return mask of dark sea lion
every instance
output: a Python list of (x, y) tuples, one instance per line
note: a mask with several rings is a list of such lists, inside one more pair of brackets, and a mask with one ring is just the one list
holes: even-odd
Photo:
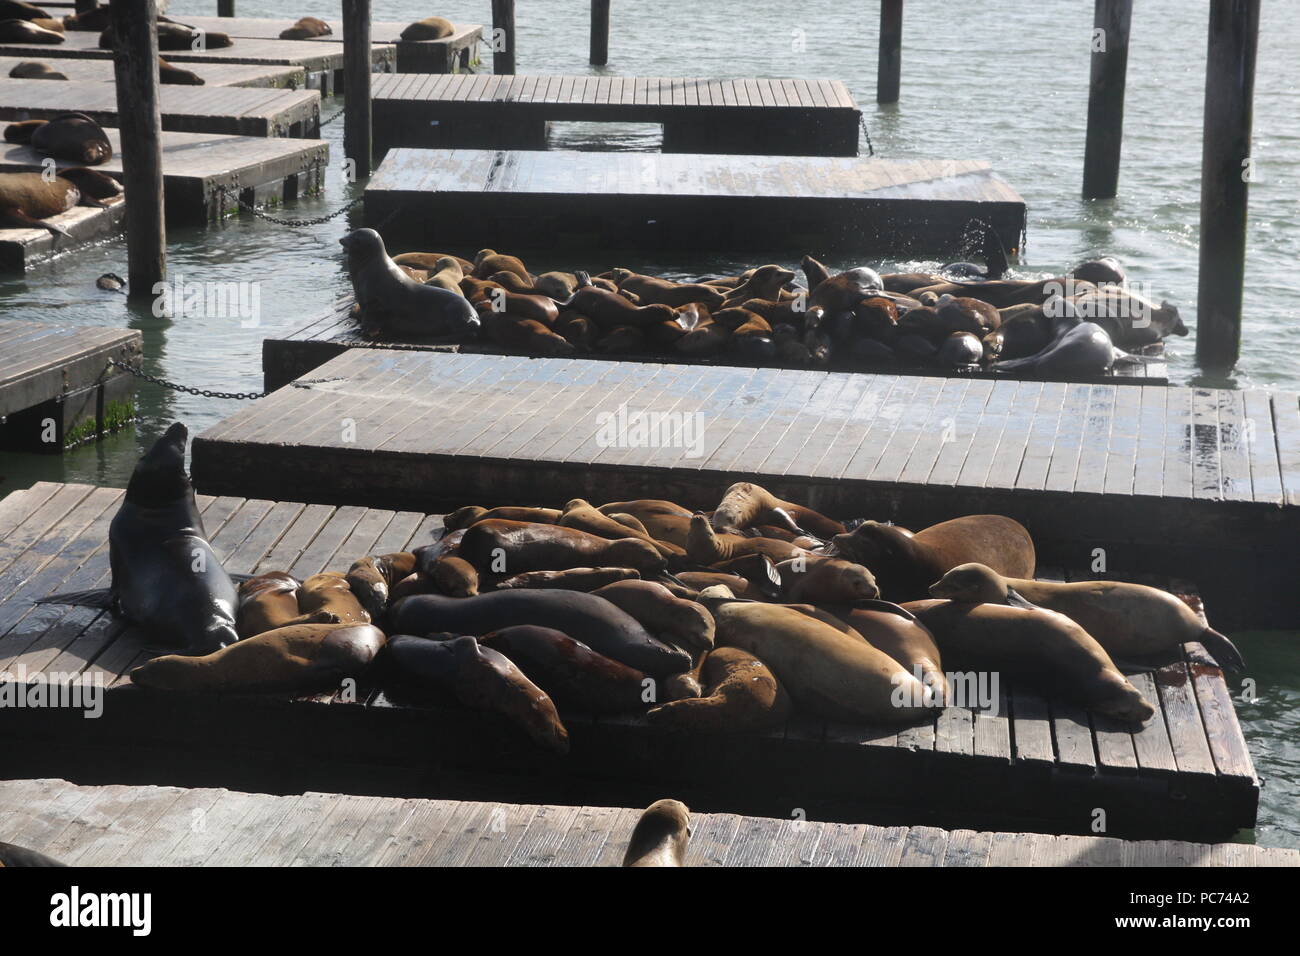
[(737, 533), (756, 523), (777, 524), (800, 533), (806, 532), (825, 539), (844, 532), (843, 525), (807, 507), (777, 498), (761, 486), (751, 482), (737, 482), (727, 489), (712, 517), (712, 525), (718, 532)]
[(1154, 715), (1154, 709), (1116, 667), (1107, 653), (1089, 633), (1065, 615), (1041, 609), (1024, 609), (992, 604), (968, 604), (942, 600), (924, 600), (904, 604), (933, 635), (948, 668), (957, 671), (993, 671), (1017, 681), (1024, 681), (1042, 694), (1067, 698), (1097, 712), (1129, 723), (1142, 723)]
[(375, 230), (366, 228), (353, 231), (338, 241), (346, 251), (354, 292), (364, 321), (385, 331), (428, 338), (460, 339), (474, 336), (482, 325), (478, 314), (464, 297), (434, 286), (424, 286), (406, 276), (387, 254), (381, 237)]
[(714, 321), (710, 318), (701, 321), (674, 343), (674, 350), (685, 355), (698, 356), (715, 355), (724, 350), (730, 342), (731, 332), (726, 326)]
[(952, 569), (930, 588), (932, 597), (964, 603), (1007, 604), (1018, 607), (1039, 607), (1066, 615), (1091, 635), (1112, 656), (1127, 658), (1170, 651), (1187, 642), (1201, 642), (1223, 668), (1240, 671), (1245, 665), (1240, 652), (1227, 637), (1208, 627), (1187, 603), (1169, 592), (1143, 585), (1110, 581), (1051, 582), (1005, 577), (984, 565), (972, 562)]
[(279, 39), (286, 40), (304, 40), (324, 36), (332, 35), (333, 31), (329, 24), (319, 18), (307, 16), (297, 20), (292, 27), (287, 28), (279, 33)]
[(347, 624), (370, 624), (371, 618), (349, 586), (345, 575), (337, 572), (323, 572), (311, 576), (304, 580), (298, 594), (299, 608), (305, 614), (331, 615), (337, 622)]
[(663, 585), (656, 582), (640, 580), (625, 580), (606, 585), (592, 592), (596, 596), (607, 600), (634, 618), (650, 633), (661, 640), (691, 653), (714, 647), (715, 627), (711, 614), (702, 605), (675, 596)]
[(1159, 342), (1169, 335), (1185, 336), (1189, 333), (1176, 307), (1164, 300), (1158, 305), (1141, 295), (1128, 289), (1114, 286), (1084, 292), (1069, 299), (1072, 314), (1100, 325), (1111, 338), (1115, 345), (1124, 348), (1135, 348)]
[(690, 656), (655, 639), (633, 618), (604, 599), (577, 591), (516, 589), (492, 592), (468, 598), (452, 598), (439, 595), (418, 595), (393, 603), (387, 616), (393, 632), (421, 634), (444, 631), (465, 634), (482, 634), (512, 626), (528, 624), (551, 628), (579, 637), (593, 650), (656, 677), (687, 669)]
[(633, 668), (600, 654), (558, 630), (530, 625), (503, 628), (479, 638), (480, 644), (504, 654), (552, 698), (559, 707), (597, 715), (622, 713), (642, 709), (645, 675)]
[(367, 556), (354, 562), (347, 573), (346, 578), (349, 587), (373, 620), (379, 620), (387, 606), (391, 590), (402, 580), (414, 573), (416, 568), (416, 556), (409, 552), (397, 552), (378, 556)]
[(714, 287), (699, 283), (680, 283), (656, 277), (639, 274), (623, 268), (616, 268), (609, 274), (621, 290), (626, 290), (636, 294), (643, 305), (660, 304), (677, 307), (696, 302), (702, 303), (711, 308), (720, 306), (726, 297), (721, 291)]
[(644, 811), (633, 831), (622, 863), (622, 867), (680, 867), (685, 865), (685, 857), (691, 833), (689, 822), (689, 807), (677, 800), (666, 799), (657, 801)]
[(1115, 348), (1112, 340), (1102, 327), (1092, 322), (1082, 322), (1072, 327), (1065, 327), (1049, 345), (1036, 354), (1022, 358), (999, 361), (990, 366), (993, 371), (1023, 373), (1038, 375), (1082, 375), (1099, 374), (1110, 369), (1118, 358), (1126, 358), (1126, 354)]
[(0, 841), (0, 868), (65, 867), (65, 864), (36, 851)]
[(968, 332), (953, 332), (940, 344), (934, 359), (938, 364), (951, 368), (968, 368), (979, 364), (984, 356), (985, 347), (982, 339)]
[(49, 19), (51, 15), (38, 6), (18, 0), (0, 0), (0, 19), (17, 19), (22, 20)]
[(1099, 286), (1112, 284), (1117, 285), (1125, 285), (1127, 280), (1124, 268), (1114, 257), (1107, 256), (1094, 260), (1085, 261), (1072, 269), (1070, 275), (1074, 278), (1093, 283)]
[(851, 309), (864, 298), (884, 291), (883, 282), (879, 274), (870, 268), (860, 267), (837, 274), (829, 278), (810, 290), (808, 298), (808, 305), (821, 307), (832, 313)]
[(35, 61), (25, 61), (19, 63), (12, 68), (8, 75), (13, 78), (26, 78), (60, 80), (69, 80), (66, 75), (54, 69), (47, 63)]
[(1011, 577), (1033, 577), (1036, 560), (1033, 542), (1027, 530), (1015, 520), (999, 515), (969, 515), (939, 523), (914, 534), (906, 528), (867, 520), (854, 531), (834, 537), (834, 548), (839, 554), (867, 567), (874, 573), (884, 598), (899, 603), (927, 596), (931, 584), (957, 565), (979, 561)]
[(478, 521), (499, 519), (546, 524), (557, 524), (563, 512), (559, 509), (507, 506), (503, 506), (489, 509), (478, 506), (465, 506), (445, 516), (443, 520), (443, 527), (449, 531), (467, 528)]
[(652, 725), (676, 730), (714, 733), (757, 731), (781, 726), (789, 715), (790, 707), (789, 697), (769, 668), (750, 652), (734, 647), (718, 647), (707, 654), (701, 672), (703, 696), (666, 702), (648, 711), (647, 719)]
[(530, 680), (509, 658), (497, 651), (480, 645), (473, 637), (461, 636), (442, 641), (396, 633), (389, 641), (377, 664), (382, 685), (387, 691), (419, 697), (451, 698), (472, 709), (501, 714), (543, 748), (560, 755), (569, 752), (568, 734), (550, 697)]
[(406, 41), (424, 41), (441, 39), (450, 36), (454, 33), (454, 25), (445, 18), (434, 16), (415, 21), (402, 30), (399, 38)]
[(790, 603), (835, 604), (874, 599), (880, 595), (873, 573), (864, 566), (843, 559), (817, 555), (809, 555), (780, 562), (776, 568), (781, 580), (785, 600)]
[(110, 6), (106, 3), (98, 6), (91, 10), (81, 12), (63, 17), (63, 24), (66, 31), (100, 32), (108, 28), (111, 22), (111, 13)]
[(887, 654), (914, 675), (919, 673), (922, 681), (932, 687), (942, 702), (948, 699), (948, 686), (940, 653), (932, 635), (913, 614), (892, 603), (877, 600), (861, 602), (854, 606), (831, 606), (830, 611), (840, 618), (871, 645)]
[(522, 573), (499, 581), (496, 586), (497, 590), (543, 588), (591, 592), (618, 581), (639, 579), (640, 575), (635, 569), (607, 567), (603, 568), (574, 568), (557, 571), (538, 571)]
[(671, 306), (665, 305), (638, 306), (624, 296), (592, 285), (580, 287), (566, 303), (565, 307), (583, 314), (607, 330), (622, 327), (645, 328), (666, 321), (674, 321), (676, 314)]
[(488, 570), (510, 575), (530, 571), (605, 566), (633, 568), (643, 573), (662, 571), (667, 564), (659, 551), (649, 541), (632, 537), (611, 540), (573, 528), (493, 519), (479, 522), (465, 530), (458, 552), (481, 572)]
[(63, 34), (40, 26), (26, 19), (5, 19), (0, 21), (0, 43), (31, 44), (42, 44), (51, 45), (63, 43), (65, 39)]
[(91, 118), (81, 113), (65, 113), (46, 121), (29, 121), (12, 125), (25, 132), (25, 138), (12, 137), (6, 128), (6, 141), (28, 143), (35, 149), (47, 156), (89, 166), (98, 165), (113, 157), (113, 148), (103, 128)]
[(1000, 316), (998, 310), (986, 302), (973, 297), (944, 295), (939, 298), (936, 307), (936, 313), (951, 331), (965, 331), (977, 335), (996, 330), (1000, 324)]
[(162, 84), (199, 86), (206, 85), (205, 80), (193, 71), (176, 66), (159, 57), (159, 80)]
[(1004, 360), (1022, 358), (1038, 354), (1051, 343), (1054, 336), (1053, 322), (1045, 313), (1042, 306), (1031, 305), (1000, 310), (1003, 321), (995, 334), (999, 343), (998, 357)]
[(261, 633), (201, 657), (170, 655), (154, 658), (130, 672), (131, 682), (148, 688), (187, 693), (306, 693), (336, 688), (342, 679), (358, 677), (366, 669), (387, 640), (380, 629), (366, 624), (297, 624)]

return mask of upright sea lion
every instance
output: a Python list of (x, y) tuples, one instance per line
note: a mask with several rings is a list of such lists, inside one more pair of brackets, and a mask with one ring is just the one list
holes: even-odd
[(569, 748), (568, 734), (549, 696), (532, 682), (508, 657), (467, 635), (439, 641), (397, 633), (389, 641), (377, 665), (383, 689), (422, 697), (453, 698), (471, 709), (500, 713), (544, 748), (556, 754), (566, 754)]
[(445, 18), (434, 16), (410, 23), (400, 34), (400, 39), (407, 41), (424, 41), (441, 39), (450, 36), (454, 33), (454, 25)]
[(6, 19), (0, 21), (0, 43), (31, 44), (45, 44), (50, 45), (62, 43), (66, 40), (62, 33), (47, 29), (25, 19)]
[(399, 552), (376, 556), (367, 556), (354, 562), (347, 573), (346, 578), (349, 587), (373, 620), (379, 620), (387, 606), (391, 590), (402, 580), (416, 571), (416, 556), (409, 552)]
[(1009, 576), (1032, 577), (1036, 561), (1033, 543), (1026, 529), (1013, 519), (998, 515), (970, 515), (939, 523), (914, 534), (905, 528), (868, 520), (850, 533), (837, 535), (833, 542), (838, 553), (869, 568), (875, 575), (883, 597), (896, 603), (928, 596), (930, 585), (956, 566), (974, 561), (984, 563)]
[(789, 697), (769, 668), (753, 654), (736, 647), (718, 647), (707, 654), (701, 672), (703, 696), (669, 701), (651, 709), (646, 716), (651, 725), (680, 730), (719, 733), (763, 730), (782, 725), (790, 712)]
[(754, 524), (778, 524), (800, 533), (806, 532), (826, 539), (845, 531), (843, 525), (807, 507), (777, 498), (761, 486), (751, 482), (737, 482), (727, 489), (712, 517), (713, 527), (720, 532), (737, 533)]
[(323, 572), (311, 576), (304, 580), (298, 595), (300, 609), (305, 614), (331, 614), (339, 623), (352, 624), (370, 624), (371, 618), (358, 599), (352, 592), (344, 575), (337, 572)]
[(574, 528), (494, 519), (479, 522), (467, 528), (458, 550), (460, 555), (482, 572), (489, 569), (510, 575), (535, 570), (562, 570), (574, 567), (609, 566), (633, 568), (643, 573), (660, 571), (667, 564), (658, 550), (646, 540), (632, 537), (610, 540)]
[(948, 668), (956, 670), (994, 671), (1026, 683), (1044, 694), (1064, 697), (1107, 716), (1131, 723), (1142, 723), (1154, 715), (1154, 709), (1114, 666), (1108, 654), (1089, 633), (1065, 615), (1041, 609), (1030, 610), (991, 604), (967, 604), (944, 600), (923, 600), (904, 604), (933, 635)]
[(279, 39), (286, 40), (304, 40), (324, 36), (332, 35), (332, 28), (324, 21), (318, 18), (307, 16), (297, 20), (293, 26), (285, 29), (279, 35)]
[(345, 678), (356, 678), (366, 669), (387, 640), (380, 629), (366, 624), (299, 624), (264, 632), (200, 657), (172, 655), (157, 657), (130, 671), (131, 682), (155, 689), (192, 693), (302, 693), (333, 689)]
[(1189, 642), (1201, 642), (1224, 669), (1241, 670), (1245, 664), (1239, 651), (1227, 637), (1207, 626), (1185, 602), (1169, 592), (1143, 585), (1111, 581), (1053, 582), (1004, 577), (985, 565), (971, 562), (952, 569), (930, 588), (931, 596), (966, 603), (1006, 604), (1027, 608), (1038, 607), (1062, 613), (1084, 628), (1110, 654), (1121, 658), (1159, 653)]
[(354, 292), (365, 322), (389, 332), (431, 338), (461, 339), (474, 336), (482, 325), (478, 314), (463, 296), (435, 286), (425, 286), (407, 277), (387, 254), (381, 237), (375, 230), (366, 228), (353, 231), (339, 240), (347, 254)]
[(4, 842), (0, 842), (0, 867), (7, 868), (60, 867), (67, 865), (39, 852)]
[(526, 624), (552, 628), (576, 636), (593, 650), (656, 677), (686, 669), (690, 663), (689, 655), (652, 637), (636, 620), (606, 600), (585, 593), (573, 591), (516, 589), (491, 592), (468, 598), (454, 598), (437, 595), (416, 595), (394, 603), (387, 614), (393, 633), (424, 634), (435, 632), (482, 634), (512, 626)]
[(685, 865), (685, 857), (691, 833), (689, 822), (689, 807), (677, 800), (666, 799), (657, 801), (644, 811), (633, 831), (622, 863), (623, 867), (680, 867)]
[(552, 698), (559, 707), (597, 715), (622, 713), (641, 709), (645, 675), (633, 668), (596, 652), (582, 643), (557, 630), (529, 625), (521, 625), (494, 631), (479, 638), (479, 644), (504, 654)]
[(14, 66), (8, 75), (13, 78), (28, 78), (58, 80), (69, 80), (66, 75), (54, 69), (47, 63), (36, 61), (23, 61)]
[(714, 647), (715, 629), (713, 617), (705, 608), (693, 601), (676, 597), (665, 587), (657, 582), (638, 580), (627, 580), (609, 584), (592, 592), (596, 596), (609, 601), (638, 621), (649, 632), (661, 640), (692, 653)]

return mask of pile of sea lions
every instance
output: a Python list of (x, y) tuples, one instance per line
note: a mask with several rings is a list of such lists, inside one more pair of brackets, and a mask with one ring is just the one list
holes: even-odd
[(337, 690), (344, 681), (365, 681), (399, 702), (447, 704), (496, 713), (548, 752), (563, 754), (570, 744), (561, 714), (642, 714), (653, 725), (675, 732), (732, 732), (777, 727), (792, 713), (836, 721), (894, 725), (928, 718), (953, 700), (947, 676), (953, 670), (1004, 674), (1020, 687), (1070, 701), (1131, 726), (1148, 720), (1155, 710), (1114, 663), (1200, 641), (1226, 668), (1243, 665), (1237, 649), (1173, 595), (1147, 586), (1101, 581), (1061, 584), (1037, 582), (1035, 546), (1024, 526), (1001, 515), (964, 515), (918, 531), (870, 520), (846, 524), (745, 481), (728, 487), (710, 513), (655, 498), (593, 504), (577, 498), (558, 508), (465, 506), (446, 515), (438, 539), (411, 552), (359, 556), (345, 572), (326, 572), (300, 581), (279, 570), (233, 581), (209, 546), (183, 465), (186, 429), (178, 422), (141, 458), (110, 530), (111, 589), (44, 599), (111, 607), (168, 651), (131, 672), (134, 684), (169, 692), (302, 694)]
[(103, 128), (91, 118), (82, 113), (66, 113), (49, 120), (31, 120), (13, 123), (5, 127), (3, 137), (6, 142), (28, 144), (46, 156), (77, 163), (77, 167), (60, 169), (54, 177), (42, 172), (0, 172), (0, 226), (44, 229), (55, 235), (68, 236), (65, 229), (46, 220), (78, 205), (100, 207), (123, 193), (121, 185), (109, 175), (85, 167), (103, 164), (113, 156), (113, 148)]
[[(554, 271), (533, 275), (519, 258), (483, 248), (471, 259), (439, 252), (409, 252), (390, 258), (377, 231), (362, 228), (343, 238), (356, 296), (355, 314), (368, 334), (451, 341), (481, 337), (508, 351), (547, 356), (645, 354), (805, 368), (986, 370), (1024, 375), (1084, 375), (1104, 373), (1116, 364), (1146, 361), (1128, 352), (1187, 332), (1174, 306), (1153, 303), (1128, 286), (1123, 268), (1111, 257), (1086, 262), (1062, 276), (1045, 279), (1006, 279), (1002, 269), (953, 262), (937, 273), (879, 273), (865, 266), (834, 274), (810, 255), (802, 259), (803, 285), (793, 270), (769, 263), (734, 275), (679, 282), (617, 268), (595, 275)], [(432, 287), (448, 294), (434, 299), (425, 290)]]
[[(110, 7), (105, 3), (89, 10), (60, 17), (55, 17), (36, 6), (17, 0), (0, 0), (0, 43), (63, 44), (66, 31), (100, 31), (99, 48), (112, 50), (117, 43), (111, 27)], [(227, 34), (200, 30), (159, 15), (156, 21), (160, 49), (178, 51), (229, 47), (234, 43)], [(285, 33), (294, 32), (293, 38), (324, 35), (330, 32), (329, 26), (313, 17), (304, 17)], [(311, 32), (323, 28), (323, 32)]]

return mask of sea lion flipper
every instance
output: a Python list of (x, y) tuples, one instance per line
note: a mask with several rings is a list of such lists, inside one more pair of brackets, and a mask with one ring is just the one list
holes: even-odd
[(32, 603), (41, 604), (56, 604), (92, 607), (103, 609), (111, 609), (115, 606), (110, 588), (103, 588), (57, 594), (38, 599)]
[(37, 219), (18, 207), (10, 207), (0, 211), (0, 222), (6, 221), (18, 228), (27, 228), (42, 229), (48, 231), (53, 235), (71, 238), (70, 234), (60, 226), (46, 220)]
[(1221, 667), (1227, 670), (1240, 671), (1245, 667), (1244, 659), (1239, 651), (1230, 639), (1211, 628), (1206, 628), (1198, 638), (1207, 651)]
[(1030, 610), (1038, 610), (1038, 606), (1029, 601), (1022, 595), (1013, 588), (1008, 585), (1006, 589), (1007, 593), (1006, 603), (1010, 606)]

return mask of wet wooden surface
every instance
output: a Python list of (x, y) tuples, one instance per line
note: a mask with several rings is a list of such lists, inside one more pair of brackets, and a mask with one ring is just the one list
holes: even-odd
[[(315, 137), (320, 129), (320, 93), (310, 90), (257, 89), (240, 87), (161, 85), (159, 89), (162, 128), (167, 131), (279, 137)], [(117, 103), (115, 86), (99, 82), (73, 80), (7, 79), (0, 86), (0, 120), (49, 119), (66, 112), (81, 112), (105, 126), (117, 126)]]
[[(303, 88), (306, 83), (306, 72), (300, 67), (294, 66), (233, 63), (191, 63), (184, 68), (201, 76), (207, 86), (265, 87), (278, 88)], [(65, 57), (50, 65), (73, 81), (115, 82), (112, 59), (72, 58)], [(8, 77), (11, 70), (20, 63), (39, 59), (39, 57), (0, 56), (0, 76)], [(44, 80), (40, 82), (59, 82)]]
[(133, 363), (140, 358), (142, 337), (140, 331), (94, 326), (65, 326), (0, 318), (0, 417), (8, 416), (94, 384), (106, 375), (115, 374), (106, 363), (109, 358)]
[[(501, 802), (387, 798), (312, 792), (287, 797), (227, 790), (115, 785), (85, 788), (57, 779), (0, 781), (0, 839), (45, 853), (71, 866), (620, 866), (640, 810), (603, 806), (525, 805)], [(933, 827), (885, 827), (693, 812), (686, 866), (926, 866), (931, 867), (1046, 866), (1300, 866), (1300, 851), (1233, 843), (1213, 845), (1155, 841), (1130, 842), (1104, 837), (946, 830)]]
[[(111, 764), (124, 741), (168, 766), (179, 752), (191, 760), (211, 747), (221, 768), (265, 750), (284, 785), (301, 789), (316, 771), (300, 762), (388, 767), (375, 779), (402, 778), (402, 792), (437, 766), (490, 775), (518, 799), (524, 785), (571, 795), (618, 790), (625, 799), (648, 803), (673, 786), (713, 807), (778, 815), (817, 807), (858, 823), (872, 813), (902, 814), (904, 821), (1089, 833), (1093, 807), (1106, 807), (1111, 834), (1219, 838), (1253, 825), (1259, 786), (1226, 682), (1197, 644), (1159, 670), (1132, 678), (1158, 715), (1137, 731), (1003, 682), (989, 709), (947, 708), (921, 723), (906, 727), (832, 723), (794, 715), (785, 727), (763, 734), (683, 736), (657, 731), (638, 716), (601, 718), (565, 713), (573, 751), (558, 761), (538, 754), (515, 729), (490, 717), (452, 708), (399, 706), (364, 680), (352, 699), (339, 692), (305, 699), (189, 696), (149, 693), (129, 684), (130, 669), (150, 658), (139, 632), (95, 608), (31, 604), (39, 596), (109, 585), (107, 529), (123, 495), (116, 489), (42, 483), (0, 501), (0, 670), (28, 682), (94, 682), (107, 689), (102, 718), (85, 722), (77, 712), (0, 710), (0, 743), (12, 743), (11, 765), (70, 775), (80, 747)], [(429, 544), (442, 527), (439, 515), (230, 497), (199, 496), (206, 531), (225, 568), (233, 574), (283, 570), (301, 578), (323, 570), (345, 571), (356, 558)], [(1039, 576), (1065, 578), (1064, 573), (1043, 567)], [(961, 800), (951, 797), (959, 779)]]

